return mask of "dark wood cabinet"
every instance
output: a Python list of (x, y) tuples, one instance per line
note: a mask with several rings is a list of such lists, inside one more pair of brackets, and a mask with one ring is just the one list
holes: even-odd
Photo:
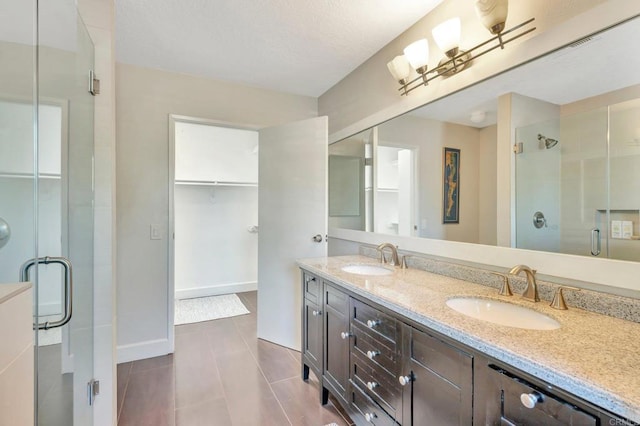
[(342, 287), (303, 270), (302, 376), (306, 380), (311, 370), (315, 373), (321, 385), (320, 397), (323, 404), (328, 402), (329, 392), (352, 418), (356, 425), (420, 426), (427, 425), (530, 426), (542, 425), (628, 425), (632, 424), (566, 392), (425, 327)]
[(301, 350), (302, 356), (302, 375), (304, 380), (308, 379), (310, 369), (320, 380), (322, 373), (322, 350), (323, 346), (322, 337), (323, 318), (322, 303), (322, 282), (319, 278), (307, 273), (303, 273), (303, 279), (304, 287), (303, 294), (302, 331), (303, 329)]
[(329, 391), (343, 403), (347, 405), (347, 394), (349, 374), (349, 350), (351, 335), (349, 327), (349, 296), (344, 292), (325, 282), (324, 291), (324, 344), (323, 390), (322, 401), (326, 403)]
[(409, 326), (404, 326), (404, 333), (406, 341), (402, 382), (404, 390), (403, 395), (403, 425), (448, 425), (452, 426), (471, 425), (473, 417), (473, 356), (429, 334)]

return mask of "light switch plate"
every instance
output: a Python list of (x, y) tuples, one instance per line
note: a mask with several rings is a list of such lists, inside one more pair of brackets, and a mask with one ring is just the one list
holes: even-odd
[(153, 240), (161, 240), (162, 238), (161, 226), (157, 224), (151, 224), (150, 227), (150, 239)]

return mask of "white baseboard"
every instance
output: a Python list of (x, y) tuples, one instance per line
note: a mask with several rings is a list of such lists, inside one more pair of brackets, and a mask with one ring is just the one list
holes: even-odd
[(159, 339), (126, 345), (117, 346), (117, 363), (129, 362), (143, 359), (166, 355), (173, 352), (170, 347), (168, 339)]
[(197, 287), (182, 289), (175, 289), (175, 298), (179, 300), (182, 299), (186, 299), (211, 296), (234, 293), (252, 291), (257, 290), (257, 282), (243, 282), (237, 283), (220, 284), (208, 286)]

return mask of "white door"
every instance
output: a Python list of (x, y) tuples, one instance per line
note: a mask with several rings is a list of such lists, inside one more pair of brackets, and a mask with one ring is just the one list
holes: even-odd
[[(300, 350), (301, 322), (301, 296), (300, 273), (294, 259), (326, 256), (327, 202), (328, 117), (320, 117), (270, 128), (259, 131), (259, 216), (258, 269), (258, 310), (257, 333), (258, 337), (296, 350)], [(320, 235), (319, 242), (313, 241), (316, 235)]]

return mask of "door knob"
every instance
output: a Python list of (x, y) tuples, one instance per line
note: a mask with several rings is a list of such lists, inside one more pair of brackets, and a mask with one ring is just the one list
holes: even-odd
[(373, 360), (376, 356), (380, 354), (380, 352), (378, 351), (367, 351), (366, 354), (369, 359)]
[(321, 243), (323, 240), (323, 238), (321, 234), (317, 234), (312, 238), (314, 242), (319, 243)]
[(535, 393), (531, 393), (527, 394), (525, 393), (521, 394), (520, 398), (521, 402), (526, 408), (533, 409), (536, 405), (538, 402), (542, 402), (542, 397), (540, 394), (533, 392)]
[(340, 337), (345, 340), (349, 338), (351, 335), (351, 333), (349, 332), (341, 332)]
[(312, 313), (313, 316), (318, 316), (322, 315), (322, 311), (317, 310), (313, 310)]
[(399, 383), (403, 386), (405, 386), (411, 382), (412, 380), (411, 376), (400, 376), (398, 379)]

